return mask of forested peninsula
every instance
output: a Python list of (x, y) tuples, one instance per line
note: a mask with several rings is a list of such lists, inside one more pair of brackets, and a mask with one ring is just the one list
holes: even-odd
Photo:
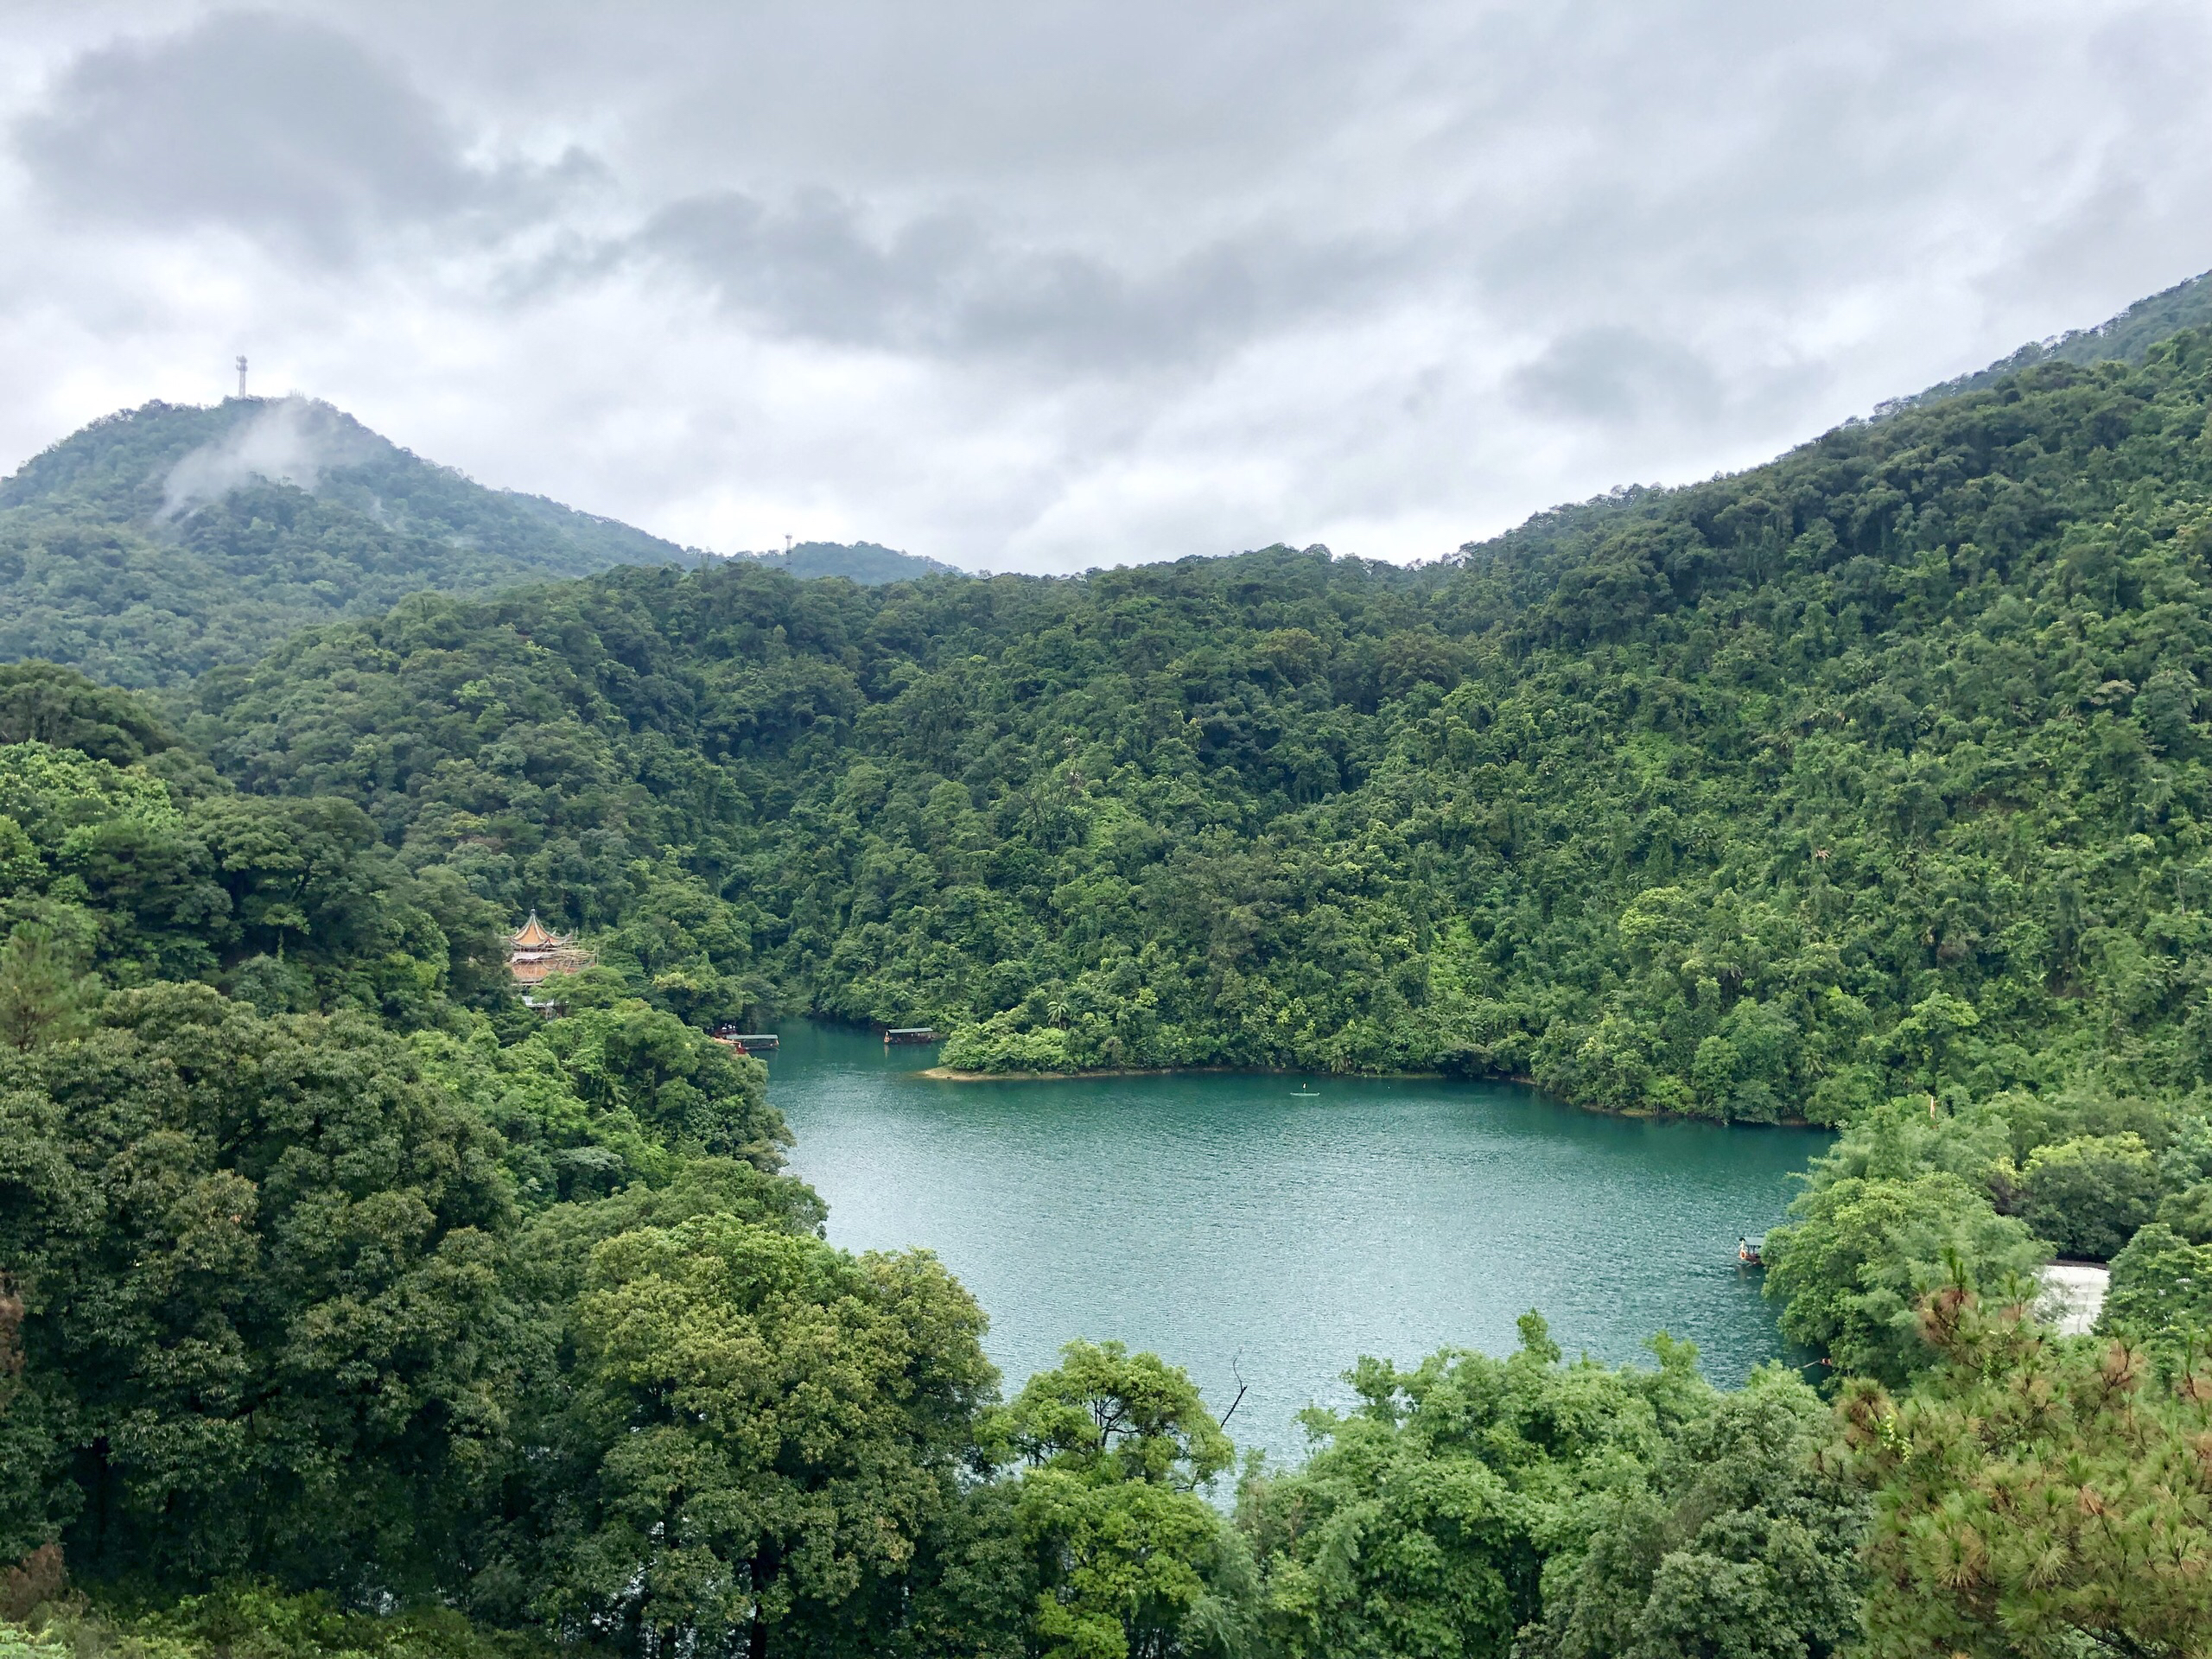
[[(382, 613), (326, 620), (248, 662), (180, 655), (129, 690), (48, 661), (0, 670), (0, 1656), (24, 1659), (1023, 1655), (1042, 1659), (2190, 1654), (2212, 1643), (2212, 930), (2204, 799), (2212, 747), (2212, 335), (2182, 331), (2126, 362), (2046, 361), (1832, 432), (1767, 467), (1681, 490), (1624, 491), (1412, 570), (1292, 548), (1058, 578), (800, 579), (757, 561), (628, 567), (491, 594), (416, 594)], [(1311, 1411), (1303, 1462), (1236, 1461), (1224, 1413), (1166, 1358), (1087, 1339), (1010, 1391), (984, 1357), (985, 1312), (931, 1255), (834, 1249), (760, 1066), (709, 1031), (796, 1014), (948, 1027), (947, 1062), (983, 1072), (1216, 1065), (1523, 1077), (1586, 1107), (1840, 1127), (1767, 1249), (1767, 1289), (1808, 1361), (1721, 1391), (1662, 1333), (1642, 1367), (1572, 1359), (1535, 1312), (1506, 1358), (1448, 1348), (1416, 1363), (1346, 1355), (1349, 1403)], [(532, 908), (597, 954), (525, 1007), (505, 970), (505, 938)], [(2036, 1275), (2056, 1253), (2111, 1263), (2096, 1333), (2061, 1336)], [(39, 492), (170, 488), (178, 461), (70, 482), (43, 460)], [(270, 512), (321, 499), (264, 478)]]

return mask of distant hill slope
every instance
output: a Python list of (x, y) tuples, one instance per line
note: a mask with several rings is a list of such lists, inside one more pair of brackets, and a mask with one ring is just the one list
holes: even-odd
[(848, 543), (806, 542), (796, 544), (786, 552), (743, 553), (734, 556), (772, 569), (785, 569), (801, 580), (838, 575), (868, 587), (916, 579), (933, 574), (967, 575), (966, 571), (931, 558), (906, 553), (868, 542)]
[(2008, 356), (1983, 369), (1942, 382), (1917, 393), (1878, 404), (1877, 418), (1993, 385), (2004, 376), (2041, 363), (2064, 362), (2085, 365), (2108, 359), (2139, 364), (2151, 346), (2185, 329), (2212, 324), (2212, 272), (2204, 273), (2133, 303), (2123, 312), (2090, 328), (2072, 330), (2044, 341), (2025, 343)]
[[(2064, 363), (2084, 366), (2111, 360), (2140, 365), (2152, 347), (2188, 329), (2212, 327), (2212, 272), (2204, 273), (2144, 299), (2098, 325), (2022, 346), (2004, 359), (1915, 393), (1884, 401), (1872, 412), (1878, 423), (1910, 410), (1923, 409), (1964, 394), (1989, 389), (2008, 376), (2037, 365)], [(1579, 544), (1610, 524), (1663, 498), (1700, 486), (1619, 486), (1604, 495), (1534, 514), (1522, 524), (1484, 541), (1466, 543), (1441, 563), (1480, 569), (1522, 607), (1540, 604), (1559, 576), (1563, 550)]]
[(220, 663), (251, 659), (298, 627), (345, 615), (378, 614), (407, 594), (428, 588), (467, 594), (594, 573), (620, 565), (694, 563), (699, 556), (621, 523), (577, 512), (542, 498), (486, 487), (399, 448), (329, 405), (301, 398), (245, 398), (203, 408), (155, 403), (99, 421), (41, 454), (0, 484), (0, 660), (41, 658), (77, 665), (108, 682), (141, 686), (174, 683)]

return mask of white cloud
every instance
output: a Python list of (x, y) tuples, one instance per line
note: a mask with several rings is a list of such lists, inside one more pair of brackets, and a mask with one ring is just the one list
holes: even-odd
[(0, 79), (0, 338), (20, 393), (0, 414), (0, 448), (21, 456), (118, 403), (219, 395), (233, 352), (252, 354), (258, 388), (322, 396), (417, 452), (690, 542), (728, 548), (861, 536), (971, 565), (1058, 569), (1289, 540), (1398, 557), (1431, 556), (1560, 499), (1753, 462), (1840, 419), (2212, 266), (2212, 18), (2188, 3), (1605, 3), (938, 6), (829, 0), (803, 9), (306, 3), (269, 13), (203, 12), (178, 4), (30, 10), (21, 35), (37, 73)]
[(173, 517), (219, 499), (257, 479), (313, 491), (324, 473), (367, 461), (378, 454), (378, 444), (327, 404), (295, 396), (270, 401), (252, 418), (232, 428), (224, 437), (192, 449), (175, 461), (164, 480), (162, 517)]

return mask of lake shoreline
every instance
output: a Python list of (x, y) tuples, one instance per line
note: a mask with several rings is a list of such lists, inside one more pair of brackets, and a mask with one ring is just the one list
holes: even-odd
[[(1221, 1075), (1305, 1077), (1349, 1077), (1435, 1081), (1453, 1081), (1449, 1075), (1440, 1071), (1412, 1071), (1319, 1073), (1294, 1069), (1236, 1066), (1199, 1066), (1152, 1068), (1118, 1068), (1061, 1071), (971, 1071), (938, 1065), (912, 1074), (932, 1080), (966, 1083), (987, 1082), (1072, 1081), (1107, 1078)], [(1468, 1081), (1526, 1083), (1521, 1078), (1468, 1079)]]
[(1113, 1078), (1220, 1075), (1448, 1082), (1471, 1084), (1510, 1084), (1531, 1089), (1546, 1100), (1598, 1116), (1655, 1122), (1707, 1122), (1727, 1128), (1808, 1129), (1827, 1128), (1801, 1117), (1764, 1121), (1706, 1117), (1694, 1114), (1643, 1109), (1624, 1109), (1586, 1104), (1548, 1093), (1531, 1077), (1506, 1075), (1470, 1077), (1433, 1071), (1375, 1071), (1320, 1073), (1294, 1069), (1228, 1066), (1096, 1069), (1071, 1071), (976, 1071), (937, 1065), (909, 1074), (933, 1081), (966, 1084), (1006, 1082), (1065, 1082)]

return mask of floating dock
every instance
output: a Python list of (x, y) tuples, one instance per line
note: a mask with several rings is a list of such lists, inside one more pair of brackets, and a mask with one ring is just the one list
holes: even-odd
[(779, 1047), (779, 1037), (774, 1033), (746, 1033), (726, 1028), (717, 1030), (712, 1033), (714, 1039), (747, 1052), (772, 1051)]
[(884, 1039), (885, 1045), (918, 1044), (934, 1043), (943, 1040), (942, 1034), (929, 1027), (890, 1028), (885, 1032)]

